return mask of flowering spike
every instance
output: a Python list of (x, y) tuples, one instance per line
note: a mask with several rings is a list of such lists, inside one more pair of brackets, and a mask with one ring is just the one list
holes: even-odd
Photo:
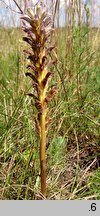
[(51, 72), (48, 72), (48, 66), (52, 64), (49, 57), (51, 52), (54, 48), (54, 46), (49, 45), (49, 39), (50, 35), (53, 30), (52, 25), (52, 18), (51, 16), (43, 5), (39, 5), (37, 4), (33, 11), (30, 7), (28, 10), (28, 14), (21, 16), (23, 17), (20, 18), (24, 20), (24, 24), (23, 28), (24, 32), (26, 32), (27, 35), (23, 38), (24, 41), (28, 43), (31, 49), (27, 51), (23, 51), (27, 54), (29, 61), (30, 59), (30, 63), (27, 67), (27, 69), (31, 69), (31, 73), (29, 72), (26, 73), (26, 76), (29, 76), (33, 81), (33, 89), (34, 87), (36, 94), (37, 92), (37, 96), (31, 93), (27, 94), (36, 100), (35, 101), (35, 105), (37, 109), (38, 113), (38, 119), (35, 119), (35, 124), (39, 134), (40, 138), (40, 151), (41, 173), (41, 191), (43, 195), (46, 195), (46, 163), (45, 154), (46, 148), (46, 144), (47, 124), (48, 126), (50, 120), (47, 106), (49, 101), (52, 99), (56, 91), (56, 89), (54, 86), (48, 93), (48, 81), (51, 75)]

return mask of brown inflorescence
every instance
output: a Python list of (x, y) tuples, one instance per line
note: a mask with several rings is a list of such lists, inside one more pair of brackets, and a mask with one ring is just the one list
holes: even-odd
[(51, 76), (51, 72), (49, 71), (50, 59), (50, 55), (52, 51), (54, 48), (54, 46), (50, 46), (50, 36), (53, 29), (52, 27), (53, 25), (51, 16), (43, 5), (37, 5), (33, 11), (30, 7), (27, 11), (28, 15), (24, 15), (20, 18), (23, 20), (23, 29), (27, 36), (22, 39), (29, 44), (30, 48), (29, 50), (25, 50), (23, 51), (27, 54), (29, 61), (30, 59), (30, 64), (26, 67), (31, 71), (26, 73), (26, 76), (29, 76), (33, 81), (33, 87), (35, 90), (35, 94), (31, 93), (27, 94), (30, 96), (35, 100), (35, 105), (38, 111), (38, 118), (35, 118), (35, 122), (40, 138), (40, 150), (41, 172), (41, 191), (44, 196), (46, 193), (46, 163), (45, 158), (46, 142), (46, 138), (47, 126), (49, 122), (48, 109), (48, 104), (51, 99), (52, 99), (56, 91), (56, 87), (54, 85), (48, 92), (48, 84)]

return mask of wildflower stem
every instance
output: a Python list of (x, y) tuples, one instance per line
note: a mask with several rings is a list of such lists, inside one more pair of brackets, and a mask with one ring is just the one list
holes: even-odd
[(46, 193), (46, 161), (45, 157), (46, 143), (46, 136), (45, 121), (45, 115), (44, 111), (43, 111), (40, 117), (40, 122), (41, 132), (40, 147), (40, 156), (41, 170), (41, 192), (45, 197)]

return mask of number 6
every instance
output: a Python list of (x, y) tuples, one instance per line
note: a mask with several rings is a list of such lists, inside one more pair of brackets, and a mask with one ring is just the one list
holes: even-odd
[(92, 211), (96, 211), (96, 203), (92, 203), (91, 205), (91, 209)]

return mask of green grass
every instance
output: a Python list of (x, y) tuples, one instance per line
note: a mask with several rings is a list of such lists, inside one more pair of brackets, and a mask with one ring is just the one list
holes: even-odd
[[(73, 44), (69, 44), (73, 49), (66, 47), (65, 29), (59, 30), (59, 39), (55, 34), (55, 39), (57, 42), (58, 49), (57, 53), (58, 57), (58, 65), (52, 68), (53, 76), (51, 84), (57, 83), (58, 94), (50, 105), (51, 115), (52, 120), (49, 126), (47, 144), (47, 199), (100, 199), (100, 188), (97, 182), (100, 175), (100, 169), (98, 168), (100, 164), (100, 81), (100, 67), (99, 63), (100, 53), (100, 45), (99, 38), (100, 34), (99, 30), (91, 30), (91, 35), (88, 43), (88, 32), (85, 28), (81, 30), (81, 36), (79, 34), (79, 28), (74, 28), (74, 39)], [(26, 94), (31, 87), (31, 81), (25, 77), (25, 67), (27, 63), (22, 51), (25, 45), (21, 40), (22, 38), (22, 32), (18, 29), (12, 29), (8, 30), (2, 29), (0, 31), (0, 117), (0, 199), (40, 199), (40, 173), (39, 150), (39, 140), (34, 123), (34, 118), (36, 115), (36, 110), (34, 106), (34, 103)], [(80, 37), (81, 37), (81, 47), (79, 47)]]

